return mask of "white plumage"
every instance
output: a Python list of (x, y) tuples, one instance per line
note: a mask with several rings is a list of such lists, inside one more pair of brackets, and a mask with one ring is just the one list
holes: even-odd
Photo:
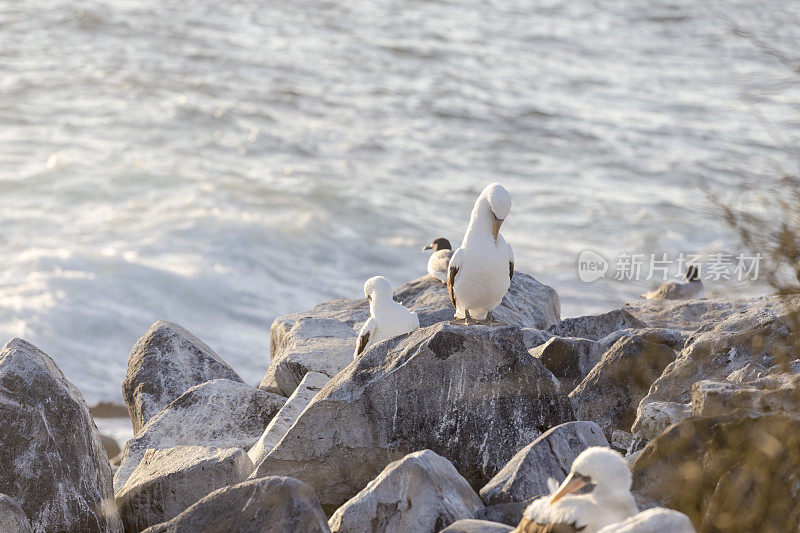
[(695, 533), (695, 530), (689, 518), (684, 514), (673, 510), (660, 507), (656, 507), (641, 512), (620, 522), (612, 524), (602, 529), (597, 533)]
[[(515, 531), (519, 533), (537, 533), (547, 531), (581, 531), (581, 533), (595, 533), (607, 525), (622, 521), (639, 512), (630, 490), (631, 482), (631, 474), (626, 462), (620, 454), (608, 448), (600, 447), (590, 447), (583, 451), (573, 462), (570, 473), (554, 494), (537, 499), (526, 508), (522, 520)], [(594, 485), (593, 490), (587, 494), (575, 495), (571, 494), (587, 485)]]
[(354, 355), (355, 359), (370, 346), (384, 340), (419, 328), (419, 322), (417, 314), (407, 309), (402, 305), (393, 300), (393, 292), (388, 280), (380, 275), (366, 280), (364, 287), (364, 293), (370, 304), (370, 317), (361, 328)]
[(441, 237), (434, 240), (431, 244), (424, 247), (423, 250), (434, 250), (429, 259), (427, 265), (427, 273), (447, 285), (447, 279), (449, 263), (453, 253), (450, 242), (446, 239)]
[(449, 264), (448, 277), (448, 287), (455, 310), (455, 319), (464, 319), (491, 320), (491, 311), (499, 305), (508, 290), (513, 274), (514, 252), (499, 232), (500, 226), (511, 210), (511, 197), (507, 190), (498, 184), (492, 183), (486, 187), (475, 202), (470, 219), (461, 247), (454, 252)]
[(697, 267), (693, 265), (688, 268), (685, 276), (687, 282), (673, 282), (665, 283), (656, 290), (640, 295), (649, 300), (659, 299), (682, 300), (700, 298), (705, 298), (705, 291), (704, 286), (699, 277), (699, 271)]

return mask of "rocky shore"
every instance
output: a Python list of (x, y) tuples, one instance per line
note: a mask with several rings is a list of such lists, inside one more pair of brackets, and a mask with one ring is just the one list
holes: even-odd
[(562, 320), (556, 291), (519, 272), (494, 318), (509, 325), (496, 327), (451, 325), (453, 310), (445, 287), (429, 275), (396, 288), (394, 297), (419, 315), (421, 329), (373, 345), (355, 362), (352, 355), (357, 332), (369, 314), (366, 300), (332, 300), (307, 311), (277, 318), (270, 328), (270, 364), (258, 389), (246, 384), (220, 356), (180, 325), (157, 321), (132, 348), (122, 391), (135, 433), (118, 456), (111, 458), (82, 396), (47, 354), (21, 339), (12, 339), (0, 350), (0, 532), (150, 532), (491, 532), (512, 531), (530, 500), (548, 493), (547, 479), (564, 480), (574, 458), (589, 446), (610, 446), (625, 454), (633, 474), (633, 488), (640, 510), (659, 505), (686, 513), (698, 531), (797, 531), (800, 520), (800, 358), (797, 322), (800, 297), (673, 301), (638, 301), (603, 314)]

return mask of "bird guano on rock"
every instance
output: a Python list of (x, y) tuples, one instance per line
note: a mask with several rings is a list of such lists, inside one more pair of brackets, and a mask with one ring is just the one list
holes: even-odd
[(359, 357), (368, 347), (383, 340), (412, 331), (419, 328), (419, 320), (416, 313), (408, 310), (401, 304), (393, 300), (393, 290), (387, 279), (379, 275), (366, 280), (364, 287), (364, 293), (369, 303), (370, 309), (370, 317), (361, 328), (354, 353), (354, 359)]
[(510, 212), (512, 203), (510, 194), (505, 188), (495, 182), (485, 188), (475, 202), (462, 244), (453, 254), (449, 264), (447, 283), (449, 294), (455, 309), (454, 323), (473, 324), (473, 323), (500, 324), (493, 320), (492, 312), (502, 301), (510, 285), (514, 270), (514, 259), (513, 250), (500, 233), (500, 227)]
[(432, 243), (423, 247), (423, 251), (430, 250), (434, 250), (430, 256), (427, 265), (427, 272), (441, 282), (446, 285), (448, 272), (449, 263), (453, 253), (450, 242), (446, 238), (440, 237), (433, 240)]

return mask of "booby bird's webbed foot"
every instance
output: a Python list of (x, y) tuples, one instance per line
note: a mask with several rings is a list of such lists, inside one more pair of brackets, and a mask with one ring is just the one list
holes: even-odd
[(493, 319), (492, 311), (489, 311), (486, 316), (486, 317), (481, 323), (488, 326), (504, 326), (509, 325), (506, 323), (501, 321), (497, 321)]
[(478, 320), (474, 319), (470, 316), (469, 312), (465, 310), (465, 317), (462, 319), (456, 318), (449, 324), (454, 325), (475, 325), (482, 323)]

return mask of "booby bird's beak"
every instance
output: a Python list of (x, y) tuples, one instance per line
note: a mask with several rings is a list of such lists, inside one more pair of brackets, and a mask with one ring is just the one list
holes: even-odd
[(554, 504), (557, 501), (568, 494), (572, 494), (586, 485), (586, 481), (580, 477), (576, 477), (574, 473), (570, 473), (550, 500), (550, 505)]
[(433, 248), (434, 247), (430, 244), (425, 246), (422, 248), (423, 251), (432, 250)]
[(492, 233), (495, 240), (496, 241), (497, 240), (500, 229), (501, 226), (504, 220), (503, 219), (499, 219), (496, 215), (493, 214), (493, 222)]

